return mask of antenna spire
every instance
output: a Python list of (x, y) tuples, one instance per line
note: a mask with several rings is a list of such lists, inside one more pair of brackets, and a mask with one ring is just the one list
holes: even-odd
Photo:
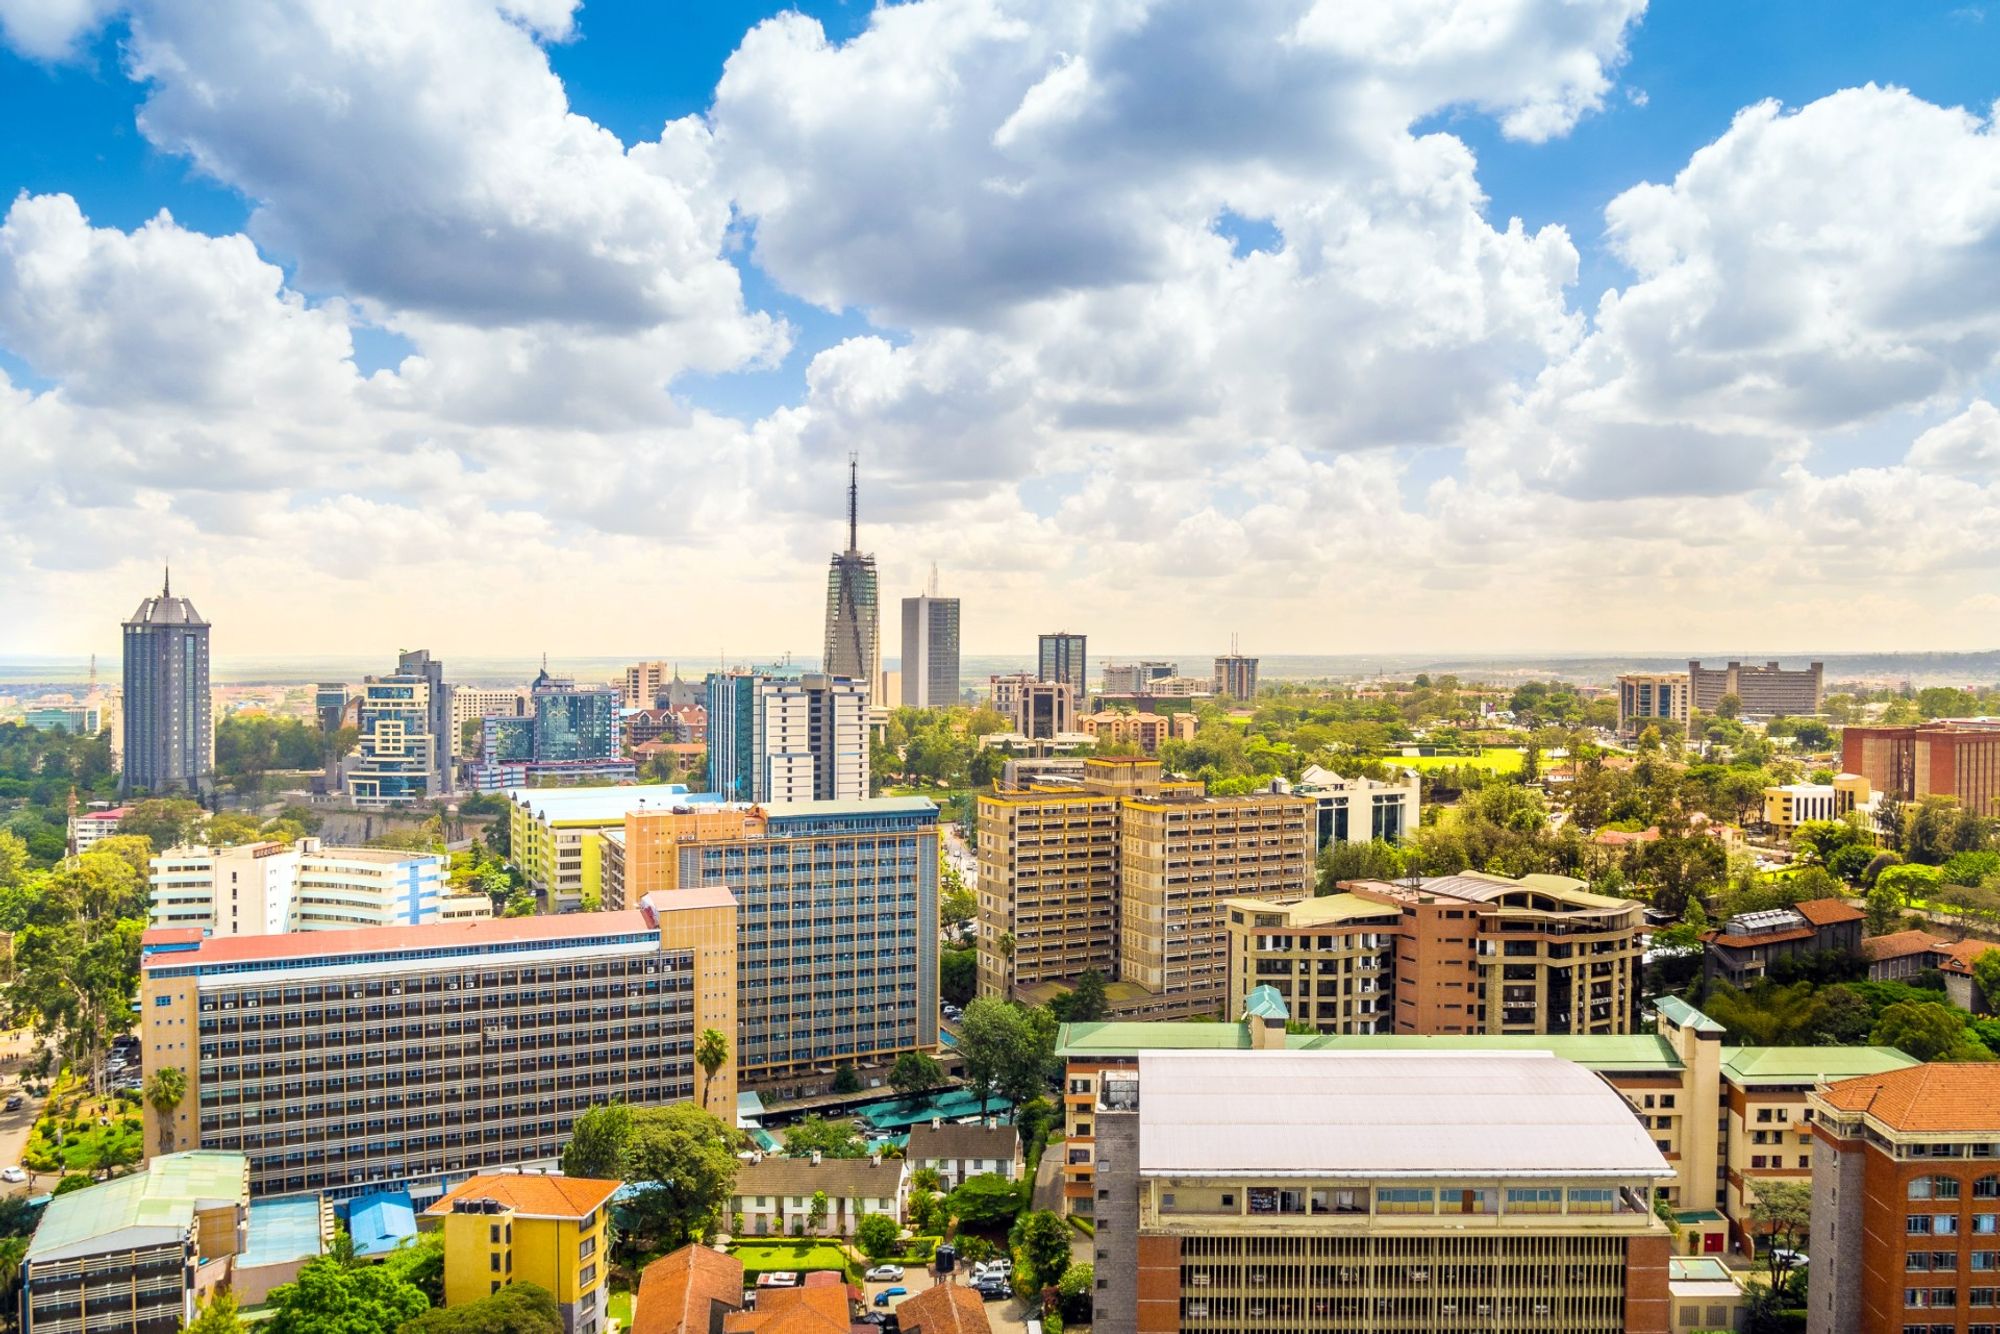
[(937, 565), (934, 560), (931, 564), (928, 592), (929, 596), (934, 598), (939, 596), (939, 578)]
[(858, 514), (858, 453), (851, 451), (849, 456), (850, 468), (850, 481), (848, 489), (849, 552), (858, 550), (857, 518)]
[(163, 568), (163, 591), (162, 596), (163, 600), (171, 598), (171, 591), (170, 564)]

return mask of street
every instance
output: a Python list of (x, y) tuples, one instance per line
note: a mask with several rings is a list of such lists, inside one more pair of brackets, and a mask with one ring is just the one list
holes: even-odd
[[(0, 1111), (0, 1167), (18, 1165), (41, 1105), (40, 1099), (25, 1097), (21, 1106), (12, 1112)], [(9, 1096), (20, 1091), (19, 1072), (33, 1046), (31, 1035), (21, 1031), (0, 1034), (0, 1105)], [(31, 1173), (27, 1181), (16, 1183), (0, 1182), (0, 1195), (19, 1195), (40, 1193), (53, 1189), (60, 1176), (44, 1176), (39, 1180)]]

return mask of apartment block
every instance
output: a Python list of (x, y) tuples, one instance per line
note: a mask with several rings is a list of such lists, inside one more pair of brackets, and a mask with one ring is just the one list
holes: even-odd
[(56, 1196), (48, 1202), (21, 1262), (20, 1318), (26, 1334), (177, 1334), (246, 1248), (248, 1229), (248, 1168), (242, 1154), (194, 1151), (155, 1156), (139, 1172)]
[[(470, 1173), (555, 1160), (580, 1113), (609, 1101), (656, 1104), (697, 1098), (696, 1037), (711, 1026), (731, 1037), (732, 1059), (710, 1082), (714, 1105), (734, 1106), (736, 906), (726, 888), (650, 897), (629, 910), (285, 935), (209, 937), (190, 929), (149, 930), (142, 945), (140, 996), (142, 1055), (146, 1074), (171, 1065), (185, 1072), (188, 1092), (166, 1126), (171, 1144), (245, 1154), (255, 1196), (316, 1190), (337, 1197), (401, 1187), (423, 1202)], [(161, 1143), (162, 1113), (148, 1104), (143, 1113), (145, 1142)]]
[(1916, 801), (1932, 795), (1955, 797), (1964, 809), (1985, 816), (2000, 814), (2000, 719), (1979, 718), (1943, 720), (1914, 726), (1849, 726), (1842, 730), (1842, 769), (1865, 777), (1874, 790), (1900, 801)]
[(710, 785), (724, 797), (746, 801), (864, 800), (869, 794), (869, 690), (864, 681), (812, 672), (795, 678), (736, 671), (708, 677), (707, 730)]
[(1093, 1328), (1103, 1334), (1270, 1330), (1334, 1330), (1408, 1334), (1464, 1329), (1536, 1330), (1556, 1334), (1669, 1334), (1669, 1229), (1653, 1210), (1654, 1196), (1674, 1171), (1619, 1097), (1586, 1069), (1546, 1052), (1308, 1052), (1146, 1050), (1131, 1068), (1102, 1077), (1092, 1109), (1102, 1157), (1095, 1183)]
[(1692, 695), (1688, 673), (1627, 673), (1617, 678), (1619, 708), (1618, 715), (1618, 730), (1621, 736), (1634, 737), (1654, 721), (1672, 721), (1686, 727), (1690, 721)]
[(1327, 1032), (1620, 1034), (1631, 1031), (1641, 971), (1643, 917), (1640, 903), (1590, 893), (1582, 881), (1554, 875), (1507, 877), (1472, 872), (1405, 883), (1350, 881), (1339, 894), (1289, 902), (1238, 901), (1224, 905), (1218, 922), (1228, 941), (1224, 1010), (1240, 1014), (1252, 989), (1273, 985), (1299, 1015)]
[[(490, 718), (518, 718), (526, 712), (527, 691), (520, 688), (481, 688), (454, 686), (451, 693), (451, 738), (454, 755), (465, 756), (468, 749), (464, 743), (466, 724)], [(483, 727), (475, 730), (475, 750), (483, 741)]]
[(1809, 1267), (1808, 1334), (1972, 1334), (2000, 1330), (2000, 1067), (1975, 1064), (1930, 1064), (1843, 1080), (1813, 1094), (1808, 1101), (1813, 1137), (1813, 1262)]
[(496, 1173), (473, 1176), (426, 1208), (424, 1224), (443, 1232), (445, 1305), (450, 1308), (478, 1301), (512, 1282), (533, 1283), (554, 1296), (565, 1334), (600, 1334), (607, 1326), (608, 1275), (611, 1262), (608, 1223), (612, 1197), (624, 1183), (553, 1174)]
[(1148, 756), (1157, 755), (1162, 744), (1169, 740), (1193, 741), (1198, 721), (1191, 712), (1155, 713), (1125, 713), (1106, 711), (1082, 717), (1075, 725), (1099, 746), (1132, 745)]
[(449, 859), (445, 855), (385, 849), (326, 847), (317, 839), (302, 839), (295, 845), (267, 842), (224, 848), (178, 846), (150, 860), (151, 927), (195, 928), (217, 936), (335, 930), (369, 926), (415, 925), (447, 919), (478, 919), (492, 916), (491, 898), (482, 894), (448, 895), (446, 881)]
[(1785, 669), (1775, 660), (1760, 665), (1731, 660), (1722, 668), (1708, 668), (1696, 660), (1689, 660), (1687, 674), (1692, 709), (1714, 714), (1724, 695), (1736, 695), (1744, 718), (1763, 719), (1780, 716), (1811, 716), (1820, 712), (1823, 701), (1824, 663), (1813, 662), (1803, 669)]
[(1108, 978), (1116, 976), (1119, 863), (1119, 796), (1080, 788), (1034, 788), (981, 793), (977, 798), (978, 984), (981, 995), (1009, 997), (1024, 989), (1066, 983), (1093, 969)]
[(1212, 679), (1214, 693), (1219, 696), (1240, 701), (1254, 701), (1257, 695), (1259, 659), (1232, 653), (1215, 657)]
[(620, 836), (608, 838), (607, 904), (656, 902), (726, 884), (737, 899), (739, 1027), (735, 1055), (742, 1081), (784, 1095), (825, 1088), (837, 1066), (884, 1066), (904, 1051), (934, 1051), (938, 1044), (938, 808), (926, 798), (910, 797), (834, 802), (740, 803), (633, 811)]
[(1099, 1120), (1095, 1111), (1105, 1079), (1130, 1074), (1143, 1052), (1164, 1048), (1222, 1052), (1271, 1047), (1299, 1051), (1500, 1053), (1545, 1050), (1591, 1071), (1618, 1093), (1674, 1172), (1661, 1187), (1681, 1234), (1678, 1249), (1687, 1254), (1754, 1256), (1759, 1244), (1750, 1216), (1760, 1184), (1774, 1179), (1809, 1180), (1802, 1136), (1810, 1131), (1808, 1094), (1844, 1078), (1899, 1070), (1916, 1062), (1890, 1047), (1726, 1047), (1723, 1027), (1675, 997), (1659, 1000), (1650, 1030), (1624, 1035), (1310, 1035), (1285, 1032), (1290, 1012), (1274, 988), (1256, 990), (1239, 1022), (1161, 1025), (1119, 1021), (1065, 1025), (1058, 1040), (1064, 1075), (1064, 1206), (1086, 1216), (1098, 1208)]
[(1078, 711), (1083, 697), (1067, 680), (1047, 680), (1022, 673), (990, 676), (989, 681), (989, 700), (992, 708), (1010, 720), (1016, 733), (1029, 740), (1050, 740), (1076, 731)]
[(102, 838), (117, 835), (119, 822), (132, 811), (130, 806), (83, 809), (69, 818), (69, 842), (73, 854), (86, 851)]

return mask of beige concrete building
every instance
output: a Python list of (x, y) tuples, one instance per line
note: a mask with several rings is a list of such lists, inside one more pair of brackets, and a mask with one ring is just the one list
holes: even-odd
[(1804, 822), (1838, 820), (1858, 810), (1871, 821), (1878, 804), (1867, 778), (1859, 774), (1841, 773), (1828, 784), (1800, 783), (1770, 786), (1763, 789), (1764, 820), (1781, 837), (1789, 838), (1796, 827)]
[(1660, 720), (1676, 722), (1686, 727), (1690, 720), (1691, 693), (1688, 674), (1684, 673), (1626, 673), (1617, 678), (1619, 706), (1618, 729), (1623, 736), (1635, 736), (1651, 723)]
[(1119, 797), (1099, 790), (1039, 787), (982, 794), (978, 799), (978, 986), (981, 995), (1006, 997), (1026, 988), (1071, 981), (1090, 969), (1110, 978), (1116, 972), (1119, 857)]
[(1780, 716), (1811, 716), (1820, 712), (1823, 701), (1824, 663), (1812, 662), (1804, 669), (1783, 669), (1777, 661), (1749, 665), (1732, 659), (1722, 668), (1706, 668), (1697, 660), (1689, 660), (1687, 673), (1693, 709), (1714, 714), (1726, 694), (1737, 697), (1743, 718), (1764, 719)]
[(1032, 740), (1041, 740), (1076, 731), (1076, 722), (1082, 701), (1075, 686), (1066, 679), (1045, 680), (1026, 673), (993, 676), (989, 678), (989, 699), (992, 708), (1010, 720), (1014, 731)]
[(1078, 724), (1079, 729), (1099, 746), (1133, 745), (1146, 755), (1156, 755), (1162, 743), (1170, 739), (1192, 741), (1195, 735), (1197, 722), (1193, 712), (1155, 713), (1125, 713), (1107, 711), (1085, 716)]
[(1324, 1034), (1395, 1032), (1395, 942), (1402, 918), (1399, 908), (1348, 894), (1336, 894), (1281, 904), (1235, 898), (1222, 905), (1228, 952), (1227, 1013), (1243, 1014), (1252, 989), (1269, 986), (1285, 1000), (1290, 1015)]

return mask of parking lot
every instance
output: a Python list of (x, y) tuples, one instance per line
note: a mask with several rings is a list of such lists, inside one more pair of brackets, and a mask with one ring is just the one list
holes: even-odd
[[(985, 1303), (989, 1321), (996, 1334), (1024, 1334), (1029, 1313), (1028, 1304), (1019, 1297), (1004, 1298)], [(877, 1310), (874, 1297), (890, 1288), (900, 1286), (907, 1289), (907, 1296), (892, 1299), (888, 1309), (892, 1310), (908, 1298), (928, 1290), (934, 1284), (930, 1271), (913, 1267), (906, 1267), (904, 1279), (892, 1282), (871, 1282), (864, 1285), (868, 1309)], [(966, 1281), (965, 1275), (961, 1273), (953, 1276), (962, 1287)]]

